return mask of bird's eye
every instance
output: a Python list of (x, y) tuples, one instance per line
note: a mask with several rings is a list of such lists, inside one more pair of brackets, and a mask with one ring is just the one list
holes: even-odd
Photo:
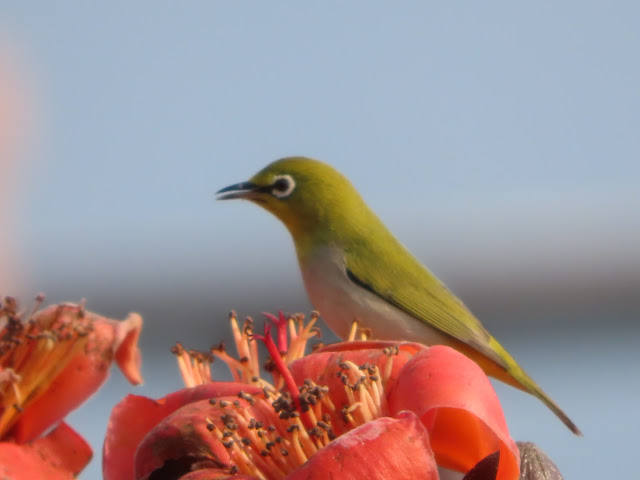
[(290, 175), (283, 175), (275, 177), (274, 181), (271, 186), (271, 193), (275, 196), (279, 198), (285, 198), (289, 196), (293, 191), (295, 187), (295, 183), (293, 179)]

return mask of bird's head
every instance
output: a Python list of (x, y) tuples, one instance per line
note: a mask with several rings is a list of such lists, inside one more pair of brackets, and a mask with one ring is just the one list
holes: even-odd
[(247, 181), (228, 186), (217, 192), (218, 199), (222, 200), (239, 198), (249, 200), (261, 206), (279, 218), (287, 227), (294, 237), (319, 230), (330, 231), (341, 228), (338, 224), (360, 209), (366, 207), (357, 192), (348, 179), (330, 166), (317, 160), (301, 157), (290, 157), (275, 161), (264, 168)]

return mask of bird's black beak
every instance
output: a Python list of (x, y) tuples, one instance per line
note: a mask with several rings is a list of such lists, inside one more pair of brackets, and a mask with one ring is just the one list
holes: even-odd
[(217, 198), (219, 200), (223, 200), (243, 198), (250, 198), (260, 192), (260, 187), (252, 182), (242, 182), (232, 185), (228, 186), (216, 192)]

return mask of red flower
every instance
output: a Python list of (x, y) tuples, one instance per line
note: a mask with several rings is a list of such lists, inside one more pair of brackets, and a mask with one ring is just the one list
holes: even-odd
[[(219, 348), (210, 352), (230, 365), (235, 382), (210, 382), (208, 371), (211, 355), (175, 349), (187, 385), (195, 385), (156, 401), (130, 395), (113, 409), (105, 442), (103, 469), (105, 480), (149, 479), (154, 474), (185, 480), (229, 478), (306, 480), (331, 478), (350, 479), (417, 478), (438, 479), (437, 465), (466, 472), (490, 454), (500, 451), (497, 479), (512, 480), (519, 476), (519, 452), (508, 431), (499, 402), (487, 377), (475, 363), (448, 347), (425, 347), (419, 344), (363, 341), (339, 343), (304, 356), (305, 342), (314, 335), (313, 321), (305, 327), (300, 319), (276, 319), (278, 327), (277, 346), (268, 332), (264, 339), (272, 358), (273, 385), (260, 377), (256, 339), (248, 323), (242, 332), (231, 317), (240, 361)], [(288, 325), (292, 343), (287, 347), (284, 333)]]
[[(501, 457), (498, 479), (518, 478), (519, 453), (514, 441), (510, 437), (499, 401), (487, 377), (477, 365), (459, 352), (444, 346), (425, 347), (418, 344), (407, 343), (394, 345), (380, 342), (353, 342), (338, 344), (297, 361), (290, 366), (293, 376), (298, 380), (310, 377), (334, 390), (338, 394), (337, 402), (343, 403), (345, 399), (337, 384), (337, 367), (348, 359), (354, 365), (376, 365), (380, 369), (388, 369), (388, 378), (386, 386), (387, 414), (394, 416), (404, 411), (410, 411), (416, 414), (429, 433), (430, 441), (438, 465), (465, 473), (487, 455), (499, 450)], [(398, 354), (390, 368), (384, 363), (388, 361), (384, 348), (398, 348)]]
[(35, 313), (26, 321), (20, 320), (14, 300), (7, 298), (4, 306), (0, 306), (0, 477), (10, 479), (71, 479), (82, 470), (92, 457), (92, 451), (84, 439), (63, 422), (63, 418), (96, 391), (108, 376), (111, 362), (115, 360), (131, 383), (141, 383), (139, 370), (140, 358), (137, 343), (143, 320), (133, 313), (124, 321), (111, 320), (86, 311), (81, 306), (69, 304), (52, 306)]

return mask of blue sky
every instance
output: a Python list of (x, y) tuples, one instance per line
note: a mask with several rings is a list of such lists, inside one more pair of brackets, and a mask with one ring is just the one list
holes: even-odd
[[(256, 308), (274, 310), (293, 295), (296, 307), (306, 305), (288, 232), (274, 219), (246, 202), (215, 203), (213, 192), (226, 185), (244, 180), (273, 159), (296, 153), (328, 161), (346, 174), (399, 238), (451, 286), (491, 293), (499, 304), (501, 288), (513, 285), (595, 285), (614, 289), (640, 279), (640, 134), (640, 5), (636, 2), (538, 2), (534, 3), (370, 2), (61, 2), (6, 2), (0, 9), (0, 30), (25, 63), (37, 121), (32, 131), (15, 209), (26, 292), (45, 291), (51, 300), (77, 300), (108, 287), (115, 297), (136, 291), (159, 296), (210, 293), (211, 308), (222, 318), (229, 307), (224, 297), (251, 296)], [(571, 452), (557, 448), (567, 475), (582, 470)], [(580, 456), (594, 455), (599, 446), (586, 444)]]
[[(97, 246), (112, 268), (123, 268), (133, 257), (158, 269), (158, 255), (179, 259), (208, 256), (214, 248), (232, 249), (234, 245), (216, 233), (234, 223), (234, 236), (249, 236), (257, 230), (282, 254), (291, 248), (277, 223), (247, 206), (212, 204), (212, 191), (245, 178), (271, 160), (294, 153), (315, 156), (340, 168), (405, 242), (418, 235), (436, 247), (451, 242), (447, 229), (458, 224), (480, 227), (495, 218), (499, 232), (509, 236), (508, 226), (526, 229), (535, 221), (536, 241), (553, 245), (555, 238), (573, 235), (590, 250), (599, 248), (580, 231), (605, 224), (604, 243), (613, 244), (639, 239), (637, 222), (612, 221), (611, 217), (640, 214), (638, 117), (640, 109), (637, 10), (633, 3), (601, 6), (595, 2), (561, 6), (555, 4), (475, 6), (413, 2), (395, 6), (380, 2), (308, 6), (294, 3), (256, 4), (247, 9), (229, 2), (194, 2), (187, 6), (168, 3), (50, 4), (29, 5), (17, 2), (2, 15), (10, 33), (21, 46), (33, 77), (40, 119), (34, 158), (24, 171), (30, 188), (23, 191), (23, 229), (28, 239), (27, 255), (39, 276), (55, 256), (64, 263), (79, 255), (90, 257)], [(77, 226), (73, 240), (59, 226), (61, 214)], [(148, 259), (137, 254), (144, 243), (153, 250)]]

